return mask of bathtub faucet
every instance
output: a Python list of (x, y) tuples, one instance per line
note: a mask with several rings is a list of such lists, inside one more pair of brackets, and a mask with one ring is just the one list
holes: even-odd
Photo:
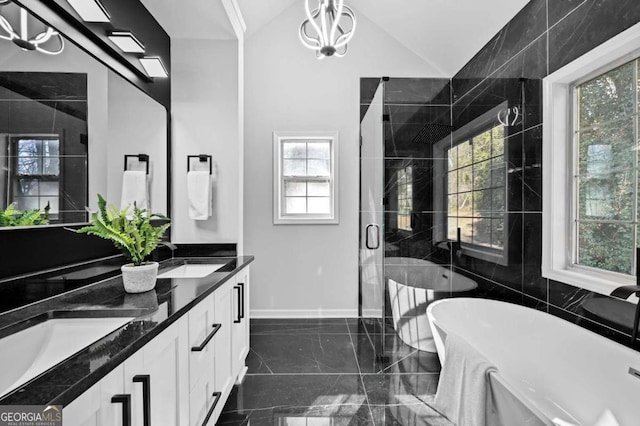
[[(616, 288), (611, 294), (611, 296), (627, 300), (633, 293), (640, 299), (640, 246), (636, 250), (636, 285), (629, 285)], [(632, 331), (631, 344), (635, 344), (637, 336), (640, 319), (640, 300), (636, 305), (635, 313)]]
[[(615, 289), (611, 294), (611, 296), (626, 300), (628, 298), (633, 294), (640, 298), (640, 285), (630, 285), (626, 286), (622, 286)], [(638, 331), (638, 327), (640, 320), (640, 302), (636, 306), (634, 319), (632, 331), (631, 344), (633, 345), (636, 340)]]

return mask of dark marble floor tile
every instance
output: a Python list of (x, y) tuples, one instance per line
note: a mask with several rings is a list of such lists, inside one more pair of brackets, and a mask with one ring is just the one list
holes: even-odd
[(267, 374), (290, 373), (358, 373), (358, 369), (350, 334), (326, 334), (310, 333), (295, 335), (289, 334), (251, 335), (251, 349), (246, 361), (250, 374), (262, 373)]
[[(349, 332), (345, 319), (339, 318), (329, 318), (327, 319), (252, 319), (250, 325), (251, 335), (258, 335), (281, 334), (307, 334), (311, 333), (334, 334), (348, 334)], [(351, 321), (357, 323), (357, 318)]]
[(450, 80), (439, 78), (392, 78), (387, 82), (385, 82), (385, 104), (431, 104), (448, 105), (450, 102)]
[(563, 19), (570, 13), (583, 4), (590, 0), (548, 0), (548, 11), (549, 27), (553, 26)]
[[(382, 333), (382, 318), (360, 318), (357, 323), (350, 323), (349, 328), (351, 334), (377, 334)], [(386, 327), (384, 332), (393, 332), (392, 318)]]
[[(404, 343), (394, 331), (383, 334), (373, 334), (365, 336), (367, 339), (354, 340), (357, 349), (356, 354), (360, 370), (363, 374), (370, 373), (409, 374), (438, 373), (440, 370), (440, 364), (437, 354), (423, 351), (414, 348)], [(384, 352), (384, 357), (377, 356)]]
[(359, 425), (371, 420), (371, 415), (367, 401), (366, 393), (359, 374), (346, 375), (247, 375), (243, 384), (234, 388), (223, 410), (223, 415), (217, 424), (239, 424), (239, 416), (247, 416), (251, 424), (272, 424), (279, 425), (296, 423), (286, 423), (285, 419), (306, 418), (310, 419), (335, 418), (337, 422), (331, 424)]
[(428, 397), (435, 395), (437, 389), (439, 373), (433, 373), (431, 374), (366, 374), (361, 377), (363, 381), (370, 405), (400, 405), (404, 404), (417, 405), (423, 404), (430, 399)]
[(532, 0), (475, 55), (454, 77), (452, 83), (453, 87), (454, 101), (462, 97), (482, 80), (490, 75), (546, 31), (546, 0)]
[(640, 3), (636, 0), (593, 0), (586, 1), (563, 20), (549, 30), (549, 72), (553, 72), (597, 46), (640, 21)]
[(454, 426), (454, 424), (441, 415), (427, 404), (417, 404), (413, 405), (407, 404), (392, 406), (371, 406), (374, 420), (376, 425), (393, 426)]

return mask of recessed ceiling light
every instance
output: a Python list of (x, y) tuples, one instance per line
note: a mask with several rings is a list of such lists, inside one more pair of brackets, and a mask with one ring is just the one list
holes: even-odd
[(110, 22), (110, 16), (108, 12), (99, 0), (67, 0), (68, 2), (84, 21), (89, 22)]
[(162, 78), (168, 77), (168, 72), (165, 67), (160, 57), (145, 57), (138, 59), (149, 77)]
[(108, 33), (108, 38), (117, 46), (124, 52), (131, 53), (144, 53), (145, 49), (144, 45), (136, 38), (134, 34), (129, 31), (112, 31)]

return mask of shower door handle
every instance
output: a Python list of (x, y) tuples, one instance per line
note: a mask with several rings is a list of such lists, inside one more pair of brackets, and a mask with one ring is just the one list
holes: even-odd
[[(366, 232), (365, 242), (366, 248), (372, 250), (378, 249), (380, 246), (380, 229), (379, 225), (375, 224), (368, 224), (366, 227), (365, 234)], [(370, 243), (370, 228), (375, 228), (375, 239), (376, 243), (375, 246), (371, 246)]]

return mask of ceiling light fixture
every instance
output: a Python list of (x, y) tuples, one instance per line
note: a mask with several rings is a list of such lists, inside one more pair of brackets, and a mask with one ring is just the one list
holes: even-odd
[(83, 20), (87, 22), (110, 22), (110, 15), (109, 13), (99, 0), (67, 0), (68, 2)]
[[(311, 0), (305, 0), (305, 8), (307, 17), (300, 26), (299, 33), (302, 43), (307, 47), (315, 51), (318, 59), (334, 55), (340, 57), (344, 56), (347, 50), (347, 44), (353, 36), (356, 26), (356, 19), (353, 10), (349, 7), (345, 5), (343, 0), (318, 0), (318, 7), (312, 11), (309, 4)], [(314, 36), (308, 32), (313, 29)], [(345, 20), (349, 24), (345, 27)]]
[(163, 63), (160, 57), (143, 57), (139, 59), (139, 60), (145, 71), (149, 77), (158, 78), (164, 78), (168, 77), (168, 72)]
[(107, 36), (114, 44), (124, 52), (129, 53), (145, 53), (145, 47), (140, 41), (132, 32), (128, 31), (109, 31)]
[[(19, 32), (15, 30), (6, 18), (0, 14), (0, 27), (7, 35), (0, 34), (0, 39), (11, 41), (25, 51), (36, 51), (51, 55), (56, 55), (62, 52), (64, 48), (64, 41), (61, 35), (52, 27), (46, 26), (44, 31), (37, 34), (31, 38), (29, 38), (28, 20), (29, 16), (25, 9), (17, 6), (19, 10), (20, 22), (20, 27)], [(11, 3), (11, 0), (1, 0), (0, 7)], [(40, 47), (45, 44), (51, 48)]]

